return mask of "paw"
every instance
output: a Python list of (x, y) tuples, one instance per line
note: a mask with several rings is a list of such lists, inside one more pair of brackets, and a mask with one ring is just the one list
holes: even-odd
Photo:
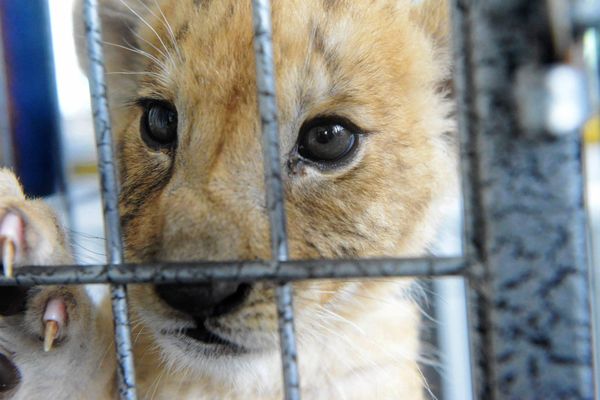
[(4, 275), (11, 276), (16, 266), (31, 265), (54, 265), (68, 263), (72, 263), (72, 257), (68, 248), (65, 235), (53, 210), (41, 200), (27, 200), (16, 178), (11, 172), (5, 169), (0, 169), (0, 249)]
[[(9, 277), (13, 276), (15, 268), (25, 265), (47, 265), (73, 262), (66, 244), (65, 236), (52, 210), (41, 201), (27, 200), (15, 176), (7, 170), (0, 170), (0, 251), (3, 274)], [(68, 319), (67, 304), (74, 296), (68, 288), (29, 288), (13, 286), (4, 288), (0, 296), (0, 316), (11, 317), (20, 314), (34, 314), (30, 317), (37, 317), (42, 309), (38, 323), (32, 321), (34, 325), (43, 325), (41, 335), (44, 339), (44, 350), (50, 350), (55, 339), (65, 330)], [(29, 331), (37, 332), (39, 327), (29, 327)], [(39, 308), (36, 312), (28, 308)]]
[[(69, 347), (73, 348), (79, 346), (80, 337), (87, 331), (92, 331), (91, 317), (92, 308), (84, 288), (72, 286), (41, 286), (37, 287), (3, 286), (0, 291), (0, 399), (3, 392), (12, 391), (22, 381), (30, 379), (43, 364), (51, 361), (51, 357), (63, 357)], [(26, 199), (14, 175), (6, 170), (0, 170), (0, 257), (4, 276), (12, 276), (22, 266), (37, 265), (73, 264), (65, 236), (53, 211), (41, 201)], [(64, 353), (60, 356), (52, 353)]]
[[(12, 277), (15, 269), (25, 265), (42, 265), (60, 262), (71, 263), (71, 258), (64, 246), (64, 239), (56, 225), (53, 231), (45, 233), (43, 225), (47, 225), (46, 229), (52, 226), (54, 217), (50, 214), (43, 214), (31, 212), (31, 206), (26, 200), (5, 202), (0, 197), (0, 252), (4, 276)], [(19, 286), (6, 286), (0, 293), (0, 316), (9, 317), (27, 313), (28, 308), (37, 307), (43, 309), (41, 320), (43, 324), (44, 346), (47, 352), (52, 346), (53, 340), (57, 338), (62, 328), (66, 326), (67, 318), (67, 300), (73, 297), (69, 288), (46, 287), (34, 288)], [(51, 221), (43, 221), (44, 217), (50, 217)], [(39, 207), (35, 206), (38, 212)]]

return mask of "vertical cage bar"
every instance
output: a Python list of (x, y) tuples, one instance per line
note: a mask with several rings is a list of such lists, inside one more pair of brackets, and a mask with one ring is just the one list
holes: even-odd
[(483, 355), (489, 346), (490, 330), (489, 312), (491, 305), (486, 295), (488, 280), (481, 264), (483, 253), (481, 240), (484, 236), (486, 220), (482, 213), (481, 199), (478, 190), (481, 186), (477, 169), (478, 157), (475, 134), (477, 123), (475, 106), (472, 57), (471, 26), (471, 0), (452, 0), (451, 4), (453, 49), (454, 53), (454, 75), (453, 80), (458, 111), (457, 115), (459, 130), (461, 178), (464, 210), (463, 215), (463, 253), (469, 264), (466, 284), (467, 310), (469, 327), (468, 338), (470, 352), (472, 391), (472, 398), (490, 399), (490, 387), (486, 382), (486, 377), (491, 376), (493, 365)]
[[(123, 264), (123, 250), (118, 205), (118, 190), (116, 166), (113, 153), (112, 132), (107, 95), (107, 88), (104, 76), (105, 72), (104, 58), (101, 39), (102, 33), (97, 0), (85, 0), (83, 9), (88, 57), (89, 79), (97, 147), (99, 169), (100, 173), (107, 257), (108, 264), (113, 265)], [(111, 285), (110, 289), (115, 333), (115, 340), (118, 363), (119, 389), (121, 399), (136, 400), (135, 377), (128, 311), (127, 290), (125, 285)]]
[[(267, 198), (267, 208), (269, 213), (272, 249), (272, 259), (278, 263), (288, 260), (288, 251), (282, 179), (279, 152), (278, 112), (276, 96), (275, 68), (273, 54), (270, 0), (253, 0), (254, 42), (256, 60), (258, 97), (263, 137), (263, 153), (265, 173), (265, 182)], [(300, 394), (293, 312), (293, 292), (291, 284), (280, 282), (276, 288), (281, 352), (283, 369), (284, 392), (286, 400), (295, 400), (300, 399)]]
[(469, 275), (470, 295), (476, 321), (471, 332), (475, 339), (476, 399), (593, 399), (590, 319), (580, 136), (575, 132), (559, 136), (525, 127), (518, 119), (517, 93), (521, 93), (525, 68), (533, 68), (542, 75), (555, 60), (550, 44), (546, 2), (526, 0), (455, 0), (455, 27), (459, 34), (457, 46), (460, 90), (466, 91), (461, 97), (462, 129), (464, 154), (467, 159), (466, 177), (471, 191), (467, 198), (471, 219), (467, 226), (469, 256), (476, 262)]

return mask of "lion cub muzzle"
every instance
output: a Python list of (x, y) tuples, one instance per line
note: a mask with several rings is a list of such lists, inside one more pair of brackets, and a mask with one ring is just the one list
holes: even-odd
[(249, 295), (252, 288), (250, 284), (231, 282), (215, 282), (209, 284), (169, 285), (156, 285), (156, 292), (163, 301), (172, 308), (193, 318), (196, 327), (187, 329), (183, 332), (188, 336), (205, 343), (222, 344), (228, 344), (225, 340), (206, 329), (206, 318), (213, 318), (226, 315), (242, 307)]

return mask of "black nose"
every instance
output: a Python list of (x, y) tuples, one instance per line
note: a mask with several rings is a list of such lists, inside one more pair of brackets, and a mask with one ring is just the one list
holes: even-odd
[(212, 284), (162, 285), (157, 285), (156, 290), (159, 296), (171, 307), (197, 318), (202, 318), (227, 314), (240, 306), (247, 298), (251, 290), (251, 285), (244, 283), (217, 282)]

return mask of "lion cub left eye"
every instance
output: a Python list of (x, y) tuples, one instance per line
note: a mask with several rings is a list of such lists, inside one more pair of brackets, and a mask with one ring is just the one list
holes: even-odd
[(336, 163), (346, 159), (352, 155), (356, 149), (359, 141), (359, 136), (360, 130), (354, 125), (345, 119), (324, 117), (315, 119), (304, 124), (300, 131), (298, 142), (298, 154), (304, 158), (322, 164)]
[(177, 140), (177, 112), (174, 106), (166, 102), (153, 100), (142, 101), (142, 106), (144, 110), (140, 123), (140, 130), (141, 136), (147, 146), (154, 150), (169, 149), (173, 147)]

